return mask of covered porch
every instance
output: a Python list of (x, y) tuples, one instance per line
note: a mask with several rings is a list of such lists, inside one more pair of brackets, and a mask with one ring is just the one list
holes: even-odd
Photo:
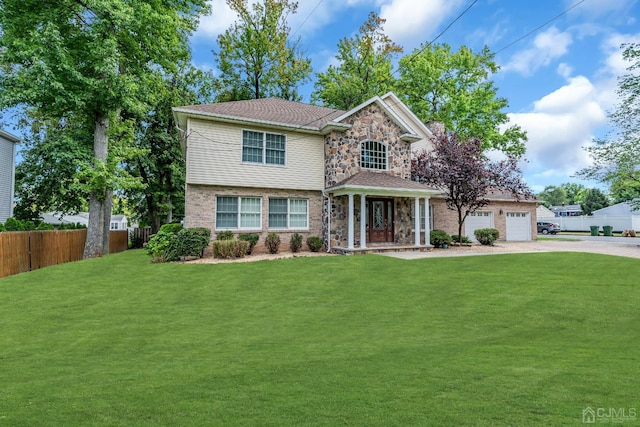
[(380, 172), (365, 171), (357, 174), (326, 190), (328, 196), (327, 221), (329, 250), (338, 253), (371, 253), (392, 251), (423, 250), (431, 250), (429, 234), (430, 226), (429, 199), (440, 191), (419, 183)]

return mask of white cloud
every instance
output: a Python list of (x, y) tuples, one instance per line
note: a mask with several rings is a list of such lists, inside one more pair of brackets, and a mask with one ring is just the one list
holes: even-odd
[(380, 17), (387, 20), (384, 27), (387, 35), (396, 42), (402, 45), (411, 41), (428, 42), (427, 38), (435, 32), (443, 22), (447, 18), (465, 2), (461, 0), (432, 0), (426, 1), (404, 0), (387, 0), (382, 3), (380, 11)]
[(502, 66), (502, 71), (514, 71), (526, 76), (530, 76), (538, 69), (543, 66), (549, 65), (553, 60), (564, 56), (568, 51), (568, 47), (573, 43), (573, 38), (569, 32), (561, 32), (555, 27), (553, 27), (535, 37), (532, 47), (516, 53), (506, 65)]
[(197, 38), (205, 37), (209, 38), (213, 38), (222, 33), (233, 24), (237, 17), (236, 13), (230, 9), (224, 0), (209, 0), (208, 2), (212, 11), (210, 15), (201, 18), (198, 28), (194, 36)]
[(570, 77), (573, 72), (573, 69), (569, 64), (565, 63), (561, 63), (558, 65), (557, 72), (558, 74), (566, 79)]
[(597, 88), (584, 75), (568, 79), (567, 84), (535, 102), (533, 111), (527, 113), (509, 114), (510, 122), (521, 126), (527, 133), (529, 140), (527, 144), (527, 157), (530, 162), (524, 169), (537, 173), (541, 176), (568, 176), (589, 164), (589, 157), (582, 147), (591, 143), (595, 130), (606, 123), (606, 113), (598, 101)]

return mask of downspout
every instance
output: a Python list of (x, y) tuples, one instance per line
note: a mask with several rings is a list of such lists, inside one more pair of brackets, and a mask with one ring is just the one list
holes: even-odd
[(331, 249), (331, 243), (330, 239), (331, 231), (331, 196), (324, 192), (326, 191), (322, 189), (322, 193), (323, 197), (326, 197), (327, 201), (327, 241), (327, 253), (330, 253)]

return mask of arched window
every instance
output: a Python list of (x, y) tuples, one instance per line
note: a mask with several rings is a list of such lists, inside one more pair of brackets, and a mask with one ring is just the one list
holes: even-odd
[(361, 168), (383, 170), (387, 170), (387, 146), (379, 141), (371, 140), (366, 140), (361, 142), (360, 147), (360, 164)]

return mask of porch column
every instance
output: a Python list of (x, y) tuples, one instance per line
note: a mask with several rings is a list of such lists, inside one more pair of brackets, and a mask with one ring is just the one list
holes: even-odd
[(419, 197), (415, 197), (414, 210), (414, 227), (415, 231), (414, 234), (415, 246), (419, 246), (420, 244), (420, 199)]
[(348, 249), (354, 249), (354, 197), (353, 193), (349, 193), (348, 196)]
[(366, 195), (361, 193), (360, 198), (360, 245), (361, 249), (366, 249)]
[(430, 243), (430, 221), (429, 202), (429, 197), (425, 198), (425, 218), (424, 229), (425, 245), (429, 245)]

